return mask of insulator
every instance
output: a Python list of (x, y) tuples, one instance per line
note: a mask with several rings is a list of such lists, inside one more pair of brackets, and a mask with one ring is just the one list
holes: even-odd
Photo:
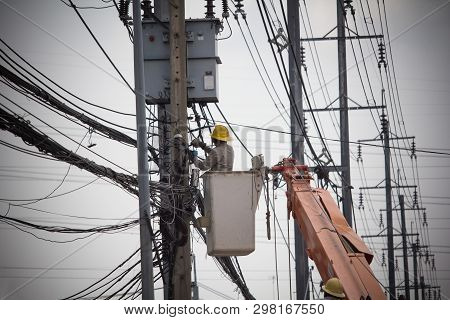
[(238, 19), (238, 14), (241, 14), (242, 18), (245, 20), (246, 18), (246, 14), (243, 8), (244, 7), (243, 0), (236, 0), (235, 7), (236, 7), (235, 14), (234, 12), (235, 19)]
[(427, 219), (427, 214), (425, 210), (423, 213), (423, 226), (428, 226)]
[(148, 0), (143, 0), (141, 4), (141, 7), (143, 11), (143, 18), (146, 19), (151, 18), (152, 14), (153, 14), (153, 10), (152, 1)]
[(357, 162), (362, 162), (362, 146), (359, 144), (358, 143), (357, 150)]
[(429, 286), (428, 291), (428, 299), (431, 299), (431, 289)]
[(355, 13), (355, 10), (352, 4), (353, 0), (344, 0), (344, 12), (345, 14), (347, 10), (350, 9), (352, 15), (356, 14)]
[(434, 288), (433, 293), (433, 300), (437, 300), (437, 292)]
[(226, 19), (227, 18), (231, 15), (229, 13), (228, 0), (222, 0), (222, 17)]
[(382, 254), (381, 261), (382, 259), (381, 266), (386, 266), (386, 259), (384, 251)]
[(215, 18), (215, 12), (213, 11), (215, 6), (214, 5), (214, 0), (206, 0), (206, 2), (205, 9), (206, 7), (205, 18), (207, 19), (211, 19)]
[(418, 207), (418, 194), (416, 189), (413, 193), (413, 208)]
[(363, 195), (361, 191), (359, 194), (359, 204), (358, 209), (362, 210), (360, 209), (364, 210)]
[(349, 8), (353, 5), (352, 4), (353, 0), (344, 0), (344, 8), (348, 9)]
[(380, 42), (378, 46), (379, 46), (378, 50), (379, 54), (378, 61), (378, 68), (381, 68), (382, 64), (385, 69), (387, 67), (386, 56), (386, 48), (383, 42)]
[(415, 159), (417, 158), (416, 153), (416, 145), (414, 139), (411, 145), (411, 155), (410, 157)]
[(243, 9), (241, 9), (245, 6), (242, 4), (243, 0), (236, 0), (236, 4), (235, 5), (236, 9), (236, 13), (238, 13), (239, 11), (239, 13), (243, 11)]
[(129, 16), (129, 10), (130, 0), (120, 0), (119, 5), (119, 10), (120, 18), (122, 21), (127, 19)]
[(305, 49), (302, 45), (300, 48), (300, 61), (301, 67), (302, 65), (305, 69), (306, 71), (306, 62), (305, 53)]
[(430, 260), (429, 259), (429, 252), (428, 248), (425, 252), (425, 263), (428, 264), (429, 264)]
[(416, 238), (416, 245), (419, 246), (420, 245), (420, 241), (419, 238)]
[(382, 140), (387, 136), (388, 130), (388, 122), (386, 114), (383, 112), (380, 117), (381, 126), (381, 130)]
[(436, 270), (435, 262), (435, 258), (433, 257), (431, 260), (431, 266), (432, 270)]
[(438, 288), (438, 299), (441, 300), (441, 290), (442, 289)]
[(125, 5), (125, 0), (120, 0), (119, 3), (119, 12), (120, 16), (123, 16), (124, 15)]
[(398, 258), (395, 258), (395, 270), (398, 271), (399, 269)]
[(381, 127), (383, 133), (387, 132), (388, 126), (388, 122), (386, 114), (382, 113), (380, 117)]
[(380, 228), (384, 228), (383, 215), (384, 214), (380, 213), (380, 219), (379, 226)]

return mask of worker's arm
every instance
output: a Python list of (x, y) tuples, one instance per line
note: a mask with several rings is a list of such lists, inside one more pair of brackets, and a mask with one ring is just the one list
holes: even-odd
[(199, 142), (199, 147), (203, 149), (207, 155), (208, 154), (212, 152), (211, 151), (214, 149), (210, 147), (205, 143), (203, 142)]
[(209, 149), (211, 150), (209, 154), (204, 161), (202, 161), (197, 158), (194, 159), (194, 162), (195, 166), (199, 168), (200, 170), (205, 171), (209, 170), (217, 165), (218, 158), (217, 151), (213, 149)]
[(201, 148), (208, 154), (209, 153), (213, 150), (211, 147), (207, 146), (207, 144), (201, 141), (197, 138), (191, 142), (191, 145), (195, 147), (196, 148), (200, 147)]

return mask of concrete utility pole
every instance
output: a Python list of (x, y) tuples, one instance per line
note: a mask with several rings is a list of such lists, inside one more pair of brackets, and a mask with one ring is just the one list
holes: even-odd
[[(187, 92), (186, 69), (186, 46), (185, 23), (185, 0), (169, 0), (169, 23), (170, 67), (171, 76), (170, 85), (170, 110), (172, 130), (170, 131), (175, 135), (182, 135), (174, 140), (172, 152), (173, 166), (174, 170), (172, 183), (187, 187), (189, 186), (188, 162), (185, 156), (187, 141)], [(173, 273), (173, 299), (180, 300), (191, 300), (191, 267), (190, 244), (190, 218), (184, 206), (184, 198), (173, 205), (178, 209), (184, 224), (184, 230), (178, 225), (176, 230), (176, 235), (177, 239), (183, 236), (183, 244), (175, 247), (175, 257)]]
[[(304, 127), (304, 122), (302, 98), (302, 89), (301, 76), (299, 73), (300, 68), (297, 64), (300, 60), (300, 34), (299, 11), (299, 3), (295, 0), (287, 0), (288, 28), (288, 32), (290, 39), (291, 50), (289, 50), (289, 82), (292, 94), (290, 110), (291, 122), (291, 139), (292, 157), (302, 164), (304, 164), (304, 139), (302, 131), (302, 127)], [(308, 262), (308, 257), (306, 253), (304, 239), (297, 224), (295, 224), (295, 230), (296, 284), (296, 296), (298, 300), (309, 299), (308, 282), (309, 271)]]
[(406, 300), (410, 300), (410, 294), (409, 273), (408, 261), (407, 242), (406, 220), (405, 217), (404, 196), (403, 195), (399, 195), (399, 201), (401, 214), (402, 232), (403, 257), (404, 261), (404, 276), (405, 290), (405, 294)]
[(413, 265), (414, 283), (414, 298), (415, 300), (419, 300), (418, 280), (418, 266), (417, 257), (418, 245), (415, 243), (414, 242), (412, 246), (413, 254)]
[[(170, 210), (172, 204), (168, 194), (162, 192), (161, 197), (161, 207), (159, 211), (160, 218), (160, 228), (162, 235), (163, 274), (162, 274), (164, 286), (163, 291), (164, 300), (168, 300), (172, 298), (172, 283), (171, 270), (173, 263), (173, 259), (172, 254), (174, 246), (173, 239), (171, 235), (175, 234), (175, 229), (174, 224), (169, 224), (165, 221), (171, 221), (173, 217), (173, 210)], [(170, 126), (171, 121), (170, 112), (167, 105), (163, 104), (158, 104), (158, 131), (159, 153), (159, 168), (160, 182), (170, 184), (171, 151), (170, 144), (173, 134), (171, 134), (172, 129)], [(169, 20), (169, 3), (165, 0), (156, 0), (153, 2), (154, 8), (154, 12), (155, 18), (164, 23), (168, 24)]]
[(194, 280), (192, 284), (192, 292), (193, 300), (199, 300), (199, 290), (197, 278), (196, 259), (196, 257), (194, 253), (192, 256), (194, 272)]
[(337, 0), (337, 19), (338, 53), (339, 88), (340, 129), (340, 137), (341, 163), (342, 171), (341, 175), (342, 181), (342, 191), (343, 213), (350, 227), (352, 227), (352, 209), (351, 186), (350, 163), (349, 136), (348, 102), (347, 87), (347, 76), (346, 51), (345, 10), (342, 0)]
[(396, 295), (395, 274), (394, 254), (393, 231), (392, 203), (392, 194), (390, 162), (390, 151), (389, 122), (386, 115), (383, 110), (381, 117), (382, 130), (384, 146), (385, 164), (385, 185), (386, 207), (387, 236), (388, 248), (388, 267), (389, 289), (390, 294), (395, 300)]
[[(160, 219), (160, 229), (162, 233), (163, 268), (166, 271), (162, 274), (164, 286), (164, 300), (169, 300), (171, 296), (171, 275), (170, 271), (172, 263), (171, 254), (173, 250), (173, 243), (171, 237), (167, 236), (167, 234), (175, 234), (174, 224), (169, 224), (165, 221), (170, 221), (173, 214), (170, 209), (172, 204), (170, 203), (169, 194), (161, 193), (161, 207), (159, 213), (165, 219)], [(170, 118), (165, 105), (158, 105), (158, 129), (159, 151), (159, 166), (160, 182), (169, 184), (170, 180), (170, 168), (171, 164), (169, 143), (170, 141), (170, 127), (169, 129)]]
[(420, 276), (420, 280), (421, 294), (421, 298), (422, 300), (426, 300), (425, 287), (425, 283), (424, 276)]
[(149, 210), (150, 206), (149, 177), (147, 132), (145, 99), (144, 90), (145, 86), (144, 79), (144, 66), (143, 47), (140, 0), (133, 0), (134, 52), (135, 95), (136, 99), (137, 144), (138, 162), (139, 211), (141, 254), (142, 290), (142, 300), (154, 300), (153, 264), (152, 243), (152, 235)]

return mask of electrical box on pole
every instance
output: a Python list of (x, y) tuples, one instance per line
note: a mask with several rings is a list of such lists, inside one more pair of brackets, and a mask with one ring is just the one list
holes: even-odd
[[(222, 63), (218, 55), (217, 35), (220, 27), (220, 19), (188, 19), (185, 24), (186, 32), (187, 60), (187, 88), (188, 102), (218, 102), (218, 78), (217, 74), (218, 64)], [(160, 21), (156, 21), (152, 19), (145, 19), (143, 22), (143, 33), (145, 80), (146, 85), (145, 94), (147, 103), (152, 104), (166, 104), (170, 103), (170, 57), (169, 34), (168, 24)]]

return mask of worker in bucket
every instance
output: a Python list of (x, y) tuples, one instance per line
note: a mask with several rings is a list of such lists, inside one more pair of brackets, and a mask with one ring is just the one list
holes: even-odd
[(340, 300), (345, 298), (345, 293), (344, 293), (342, 285), (339, 279), (335, 277), (331, 277), (321, 288), (324, 293), (324, 299), (327, 300)]
[(194, 139), (191, 143), (192, 146), (196, 148), (200, 148), (204, 150), (207, 158), (203, 161), (199, 160), (196, 156), (191, 156), (191, 160), (197, 168), (203, 171), (233, 171), (234, 151), (231, 145), (227, 144), (231, 139), (228, 129), (222, 125), (216, 125), (211, 135), (212, 143), (215, 148), (211, 148), (198, 139)]

